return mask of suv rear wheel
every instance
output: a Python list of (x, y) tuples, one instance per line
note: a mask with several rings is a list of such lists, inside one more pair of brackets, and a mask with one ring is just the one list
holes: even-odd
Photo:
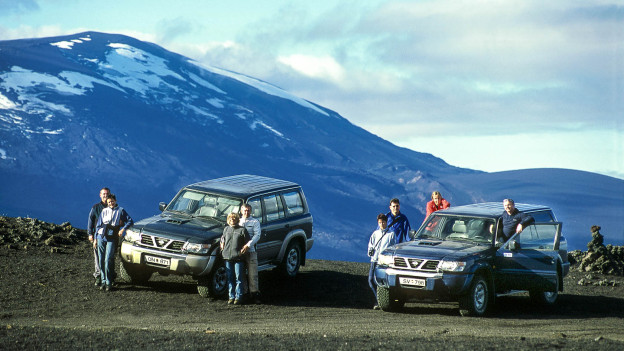
[(210, 274), (206, 276), (197, 278), (197, 288), (199, 295), (205, 298), (211, 297), (212, 298), (219, 298), (225, 296), (228, 290), (228, 286), (227, 275), (224, 261), (219, 259), (219, 260), (215, 262), (215, 266)]
[(302, 258), (301, 253), (301, 247), (297, 242), (291, 241), (288, 246), (284, 257), (281, 266), (281, 270), (284, 275), (291, 278), (296, 276), (299, 270), (301, 263)]
[(530, 299), (535, 303), (544, 306), (554, 306), (558, 298), (559, 286), (559, 274), (557, 274), (555, 289), (554, 291), (530, 290), (529, 293)]

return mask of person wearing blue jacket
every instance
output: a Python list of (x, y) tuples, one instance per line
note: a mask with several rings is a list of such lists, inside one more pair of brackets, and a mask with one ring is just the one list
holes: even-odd
[(405, 215), (400, 212), (400, 203), (398, 198), (393, 198), (390, 202), (390, 211), (386, 215), (388, 223), (388, 230), (394, 232), (397, 244), (408, 241), (410, 240), (409, 236), (409, 232), (411, 228), (409, 221)]
[(101, 281), (100, 290), (111, 291), (115, 280), (115, 256), (119, 238), (124, 236), (127, 228), (133, 225), (133, 220), (124, 209), (118, 206), (115, 194), (109, 194), (107, 200), (108, 207), (103, 209), (97, 224), (97, 240), (98, 256), (100, 261), (101, 277)]

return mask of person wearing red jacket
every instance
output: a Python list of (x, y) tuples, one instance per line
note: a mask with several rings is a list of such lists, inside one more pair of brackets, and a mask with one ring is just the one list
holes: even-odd
[(439, 210), (448, 208), (450, 207), (450, 203), (442, 197), (441, 193), (438, 191), (433, 191), (431, 197), (432, 200), (427, 203), (426, 208), (426, 212), (425, 221), (429, 216), (430, 214), (434, 212)]

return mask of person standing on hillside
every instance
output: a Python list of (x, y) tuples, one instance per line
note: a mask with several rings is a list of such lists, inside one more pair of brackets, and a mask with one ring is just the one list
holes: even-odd
[(378, 255), (387, 247), (395, 244), (395, 237), (394, 232), (389, 231), (387, 224), (387, 216), (383, 214), (377, 215), (378, 229), (373, 232), (369, 240), (368, 247), (368, 255), (371, 261), (368, 278), (369, 285), (373, 292), (375, 297), (375, 304), (373, 308), (375, 310), (379, 309), (377, 301), (377, 286), (375, 278), (375, 271), (377, 264)]
[(402, 242), (409, 241), (409, 232), (411, 228), (409, 221), (405, 215), (400, 212), (400, 203), (398, 198), (393, 198), (390, 202), (390, 211), (386, 214), (388, 225), (388, 230), (393, 232), (395, 235), (395, 239), (397, 244)]
[(504, 238), (503, 238), (506, 242), (513, 234), (521, 232), (529, 225), (535, 222), (533, 217), (518, 210), (515, 206), (514, 200), (510, 199), (504, 199), (503, 204), (505, 210), (502, 215), (502, 222), (503, 226), (502, 230)]
[(108, 207), (103, 210), (98, 220), (97, 229), (97, 244), (99, 260), (101, 271), (101, 290), (112, 291), (115, 280), (115, 257), (119, 239), (125, 235), (125, 230), (129, 227), (133, 225), (133, 220), (123, 208), (117, 205), (116, 195), (109, 194), (107, 200)]
[(101, 275), (98, 252), (97, 248), (96, 233), (96, 227), (99, 218), (103, 209), (107, 207), (107, 198), (110, 193), (110, 189), (106, 187), (101, 189), (99, 194), (101, 201), (93, 205), (89, 213), (87, 231), (89, 240), (92, 244), (93, 251), (94, 257), (94, 262), (95, 270), (93, 274), (95, 281), (95, 286), (98, 287), (101, 285)]
[(229, 297), (228, 304), (233, 304), (237, 305), (242, 304), (244, 265), (244, 253), (242, 253), (242, 248), (250, 239), (246, 229), (239, 225), (240, 218), (237, 213), (232, 212), (227, 217), (227, 223), (229, 225), (225, 227), (220, 241), (220, 247), (223, 259), (225, 260), (226, 271), (228, 282)]
[(425, 218), (423, 222), (428, 218), (430, 214), (436, 211), (448, 208), (450, 207), (450, 203), (442, 197), (441, 193), (438, 191), (433, 191), (431, 195), (431, 201), (428, 202), (426, 206), (426, 214)]
[(261, 234), (261, 228), (260, 223), (258, 220), (251, 216), (252, 208), (250, 204), (244, 204), (241, 210), (242, 214), (239, 224), (246, 229), (251, 238), (243, 247), (241, 251), (244, 254), (248, 253), (245, 258), (246, 258), (248, 277), (248, 287), (251, 301), (257, 304), (261, 303), (260, 296), (258, 278), (258, 261), (256, 249), (256, 245), (260, 238)]

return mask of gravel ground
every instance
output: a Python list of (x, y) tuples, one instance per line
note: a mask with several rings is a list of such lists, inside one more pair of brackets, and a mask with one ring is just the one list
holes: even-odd
[[(527, 296), (499, 297), (493, 316), (484, 318), (468, 318), (459, 316), (456, 304), (407, 304), (399, 314), (371, 310), (373, 298), (366, 281), (368, 264), (360, 263), (310, 260), (294, 280), (285, 280), (272, 272), (261, 272), (260, 277), (265, 303), (260, 305), (229, 306), (225, 301), (200, 298), (190, 278), (155, 275), (146, 286), (119, 285), (118, 289), (107, 293), (94, 288), (91, 276), (91, 254), (86, 242), (57, 249), (45, 247), (16, 248), (5, 246), (0, 248), (0, 348), (8, 350), (41, 349), (185, 349), (196, 350), (218, 348), (224, 350), (247, 348), (283, 350), (353, 349), (364, 350), (407, 349), (448, 350), (479, 350), (504, 348), (508, 350), (543, 349), (600, 350), (624, 350), (624, 283), (621, 277), (573, 272), (566, 278), (564, 291), (556, 309), (547, 312), (531, 304)], [(597, 284), (578, 285), (580, 279)]]

